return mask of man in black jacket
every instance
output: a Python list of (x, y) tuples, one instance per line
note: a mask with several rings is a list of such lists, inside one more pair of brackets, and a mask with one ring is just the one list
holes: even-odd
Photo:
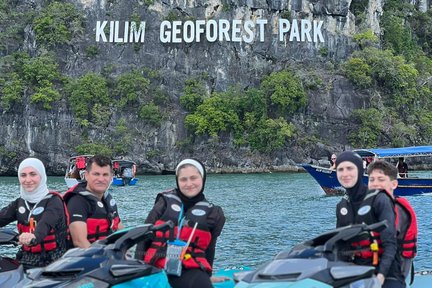
[(337, 179), (346, 190), (346, 194), (337, 205), (336, 212), (337, 222), (336, 226), (340, 227), (352, 224), (358, 224), (362, 223), (371, 224), (385, 220), (387, 220), (388, 227), (380, 232), (377, 240), (382, 251), (380, 254), (378, 263), (373, 263), (373, 252), (370, 251), (370, 242), (365, 244), (362, 252), (356, 254), (353, 260), (355, 264), (364, 265), (375, 265), (377, 277), (383, 286), (393, 288), (406, 287), (400, 268), (400, 256), (397, 254), (396, 231), (394, 205), (393, 201), (389, 195), (384, 191), (374, 190), (376, 191), (369, 190), (362, 180), (363, 172), (363, 161), (359, 155), (350, 151), (342, 152), (337, 158), (336, 165)]

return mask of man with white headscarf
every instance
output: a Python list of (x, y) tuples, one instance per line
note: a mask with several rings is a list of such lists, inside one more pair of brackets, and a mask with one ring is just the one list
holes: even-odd
[(18, 170), (18, 177), (20, 184), (20, 197), (13, 201), (6, 207), (0, 210), (0, 228), (12, 222), (17, 221), (17, 227), (19, 234), (19, 243), (23, 245), (17, 254), (17, 258), (23, 265), (25, 269), (46, 266), (63, 255), (67, 249), (67, 216), (64, 203), (60, 194), (56, 192), (50, 192), (47, 187), (47, 177), (43, 163), (39, 159), (33, 158), (27, 158), (20, 163)]

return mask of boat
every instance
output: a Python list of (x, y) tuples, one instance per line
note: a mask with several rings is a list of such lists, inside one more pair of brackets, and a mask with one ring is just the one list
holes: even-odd
[[(372, 158), (370, 157), (381, 159), (395, 159), (402, 157), (406, 158), (413, 157), (423, 157), (432, 156), (432, 146), (410, 146), (412, 147), (389, 148), (356, 149), (352, 151), (360, 155), (363, 159)], [(337, 180), (336, 171), (332, 169), (310, 164), (300, 164), (318, 183), (327, 195), (331, 196), (344, 194), (345, 190)], [(398, 196), (407, 196), (432, 193), (432, 178), (427, 178), (423, 176), (413, 176), (413, 172), (410, 172), (407, 178), (398, 178), (398, 186), (393, 193)], [(363, 181), (366, 185), (368, 182), (368, 177), (365, 173), (362, 178)]]
[(94, 156), (92, 155), (76, 155), (78, 156), (73, 156), (69, 158), (64, 179), (66, 184), (68, 188), (70, 188), (79, 183), (85, 180), (84, 172), (85, 172), (87, 160), (92, 157)]
[(117, 186), (127, 186), (127, 185), (131, 186), (136, 185), (137, 181), (138, 183), (138, 178), (134, 177), (136, 176), (136, 164), (134, 161), (119, 159), (115, 159), (117, 160), (112, 160), (113, 165), (114, 175), (112, 183), (112, 185)]

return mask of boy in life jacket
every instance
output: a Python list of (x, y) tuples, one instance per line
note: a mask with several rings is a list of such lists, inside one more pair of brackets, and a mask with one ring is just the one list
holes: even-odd
[(371, 189), (385, 190), (395, 201), (397, 235), (398, 251), (402, 257), (402, 273), (406, 278), (413, 269), (413, 260), (416, 255), (417, 247), (417, 236), (418, 232), (416, 215), (412, 207), (406, 198), (395, 196), (393, 193), (398, 184), (397, 178), (398, 172), (397, 168), (385, 161), (378, 160), (369, 165), (368, 170), (369, 177), (368, 188)]
[[(405, 280), (401, 272), (400, 261), (400, 255), (397, 254), (396, 229), (396, 217), (394, 209), (394, 201), (388, 194), (383, 191), (377, 190), (369, 190), (362, 180), (363, 172), (363, 161), (359, 155), (351, 151), (346, 151), (338, 155), (336, 162), (336, 172), (338, 181), (346, 189), (346, 194), (337, 205), (336, 210), (336, 216), (337, 220), (336, 227), (341, 227), (353, 224), (359, 224), (364, 223), (368, 225), (383, 221), (387, 221), (388, 227), (378, 233), (374, 232), (375, 239), (365, 239), (351, 244), (359, 249), (355, 254), (352, 260), (355, 264), (372, 266), (376, 267), (375, 273), (382, 286), (386, 288), (402, 288), (406, 287)], [(372, 249), (378, 243), (377, 250)]]
[(25, 269), (46, 266), (63, 255), (67, 249), (67, 226), (68, 220), (65, 206), (60, 193), (49, 191), (46, 184), (47, 178), (44, 165), (39, 159), (33, 158), (27, 158), (20, 163), (18, 170), (18, 177), (20, 185), (20, 197), (13, 201), (6, 207), (0, 210), (0, 228), (12, 222), (17, 221), (17, 228), (20, 235), (18, 239), (21, 247), (17, 254), (17, 258)]
[(87, 248), (96, 240), (103, 239), (111, 233), (123, 228), (118, 212), (116, 202), (107, 191), (112, 181), (113, 176), (112, 163), (110, 158), (100, 155), (96, 155), (88, 159), (85, 174), (86, 181), (78, 184), (71, 188), (65, 193), (64, 197), (70, 216), (70, 226), (69, 224), (70, 233), (74, 247)]

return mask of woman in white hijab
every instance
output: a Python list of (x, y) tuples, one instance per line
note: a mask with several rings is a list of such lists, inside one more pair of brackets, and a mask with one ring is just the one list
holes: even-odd
[[(156, 201), (144, 222), (158, 225), (169, 220), (173, 221), (176, 226), (174, 234), (176, 241), (167, 243), (172, 240), (167, 234), (156, 235), (151, 243), (141, 243), (136, 250), (136, 257), (157, 267), (166, 269), (170, 286), (174, 288), (191, 288), (195, 287), (206, 288), (213, 287), (212, 282), (220, 282), (227, 279), (223, 277), (212, 277), (213, 265), (217, 240), (221, 233), (225, 222), (225, 218), (222, 208), (209, 202), (204, 195), (204, 190), (206, 179), (206, 173), (204, 165), (196, 159), (189, 158), (181, 161), (176, 168), (176, 180), (177, 188), (160, 193), (156, 197)], [(171, 257), (170, 249), (181, 249), (182, 249), (184, 257)]]
[(43, 163), (39, 159), (33, 158), (27, 158), (20, 163), (18, 170), (18, 177), (20, 185), (20, 197), (13, 201), (6, 207), (0, 210), (0, 228), (12, 222), (17, 221), (17, 228), (20, 235), (18, 239), (21, 247), (17, 254), (17, 258), (23, 265), (25, 269), (45, 266), (62, 256), (67, 249), (67, 219), (65, 209), (61, 195), (56, 192), (50, 192), (47, 187), (47, 177)]

